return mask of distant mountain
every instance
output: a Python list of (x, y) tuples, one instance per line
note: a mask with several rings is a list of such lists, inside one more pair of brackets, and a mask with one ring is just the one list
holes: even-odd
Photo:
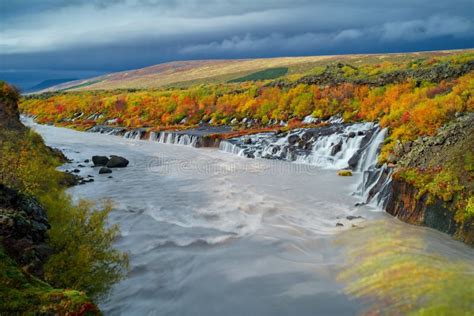
[(28, 92), (33, 92), (46, 89), (54, 86), (68, 82), (78, 80), (75, 78), (69, 78), (63, 79), (65, 78), (61, 79), (53, 79), (45, 80), (34, 86), (27, 89), (25, 90)]

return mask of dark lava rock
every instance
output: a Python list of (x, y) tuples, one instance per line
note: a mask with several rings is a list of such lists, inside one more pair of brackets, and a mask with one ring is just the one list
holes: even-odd
[(252, 142), (251, 138), (245, 138), (243, 141), (244, 144), (248, 145), (252, 144)]
[(353, 170), (355, 170), (356, 169), (358, 164), (359, 164), (359, 160), (362, 153), (362, 150), (359, 149), (349, 160), (347, 163), (348, 164), (350, 169)]
[(336, 222), (336, 227), (343, 227), (344, 225), (343, 224), (338, 222), (337, 224)]
[(112, 173), (112, 170), (106, 167), (102, 167), (101, 169), (100, 167), (99, 174), (108, 174)]
[(364, 217), (361, 216), (347, 216), (346, 219), (350, 221), (356, 219), (360, 219)]
[(299, 136), (294, 134), (295, 135), (290, 135), (288, 138), (288, 143), (291, 145), (293, 145), (297, 143), (300, 139), (300, 137)]
[(391, 191), (387, 192), (385, 191), (390, 188), (386, 186), (387, 180), (391, 178), (392, 173), (392, 169), (387, 167), (382, 166), (384, 167), (373, 170), (365, 171), (368, 175), (365, 185), (367, 188), (370, 187), (370, 189), (367, 195), (367, 202), (372, 200), (378, 193), (378, 200), (382, 199), (385, 196)]
[(68, 159), (60, 149), (47, 146), (46, 147), (50, 152), (51, 155), (57, 158), (60, 162), (65, 163), (72, 162), (72, 160)]
[(71, 172), (76, 173), (80, 173), (80, 170), (79, 169), (75, 169)]
[(302, 138), (298, 144), (301, 149), (302, 147), (302, 149), (307, 151), (312, 149), (312, 143), (310, 142), (305, 142)]
[(342, 139), (338, 144), (334, 145), (331, 150), (331, 156), (335, 156), (337, 153), (341, 151), (342, 147)]
[(50, 227), (46, 212), (36, 199), (25, 196), (14, 190), (0, 184), (0, 241), (8, 255), (20, 266), (29, 273), (41, 277), (43, 273), (42, 268), (48, 257), (52, 253), (52, 249), (47, 245), (47, 231)]
[(64, 174), (63, 172), (62, 180), (61, 178), (60, 184), (65, 186), (70, 187), (74, 186), (78, 184), (82, 178), (83, 177), (77, 176), (79, 175), (72, 174), (67, 171)]
[(114, 178), (112, 176), (108, 176), (109, 180), (110, 179)]
[(106, 167), (111, 168), (123, 168), (128, 166), (129, 162), (128, 160), (122, 157), (118, 156), (112, 155), (109, 161), (107, 162)]
[(109, 158), (105, 156), (93, 156), (92, 159), (94, 166), (105, 166), (109, 162)]
[(360, 146), (360, 148), (348, 161), (349, 168), (352, 170), (355, 170), (358, 164), (362, 154), (368, 145), (375, 132), (377, 128), (369, 130), (365, 134), (365, 135), (362, 140)]
[(90, 161), (91, 160), (88, 159), (84, 160), (84, 163), (89, 163)]
[(308, 131), (306, 131), (302, 134), (301, 139), (305, 142), (309, 142), (314, 136), (314, 132), (310, 130)]
[(79, 183), (79, 185), (82, 185), (88, 183), (94, 182), (94, 179), (90, 178), (86, 178), (88, 179), (82, 179)]
[(348, 135), (349, 138), (354, 138), (356, 135), (356, 133), (354, 132), (350, 132)]
[(78, 167), (80, 168), (84, 168), (85, 166), (81, 164), (79, 164)]

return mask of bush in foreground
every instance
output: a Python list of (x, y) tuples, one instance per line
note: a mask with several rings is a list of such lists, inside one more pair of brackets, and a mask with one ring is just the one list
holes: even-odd
[[(99, 208), (89, 202), (83, 201), (74, 204), (62, 185), (65, 175), (55, 169), (61, 164), (58, 157), (51, 154), (51, 149), (46, 146), (39, 135), (27, 129), (14, 129), (0, 128), (0, 183), (25, 195), (35, 197), (46, 209), (51, 230), (49, 232), (49, 243), (54, 250), (45, 266), (45, 281), (56, 287), (67, 288), (85, 292), (89, 297), (98, 298), (106, 294), (113, 284), (123, 278), (128, 266), (128, 259), (127, 255), (113, 248), (112, 245), (118, 233), (118, 226), (107, 226), (106, 220), (111, 208), (110, 204)], [(0, 95), (2, 102), (8, 97), (8, 85), (0, 81), (2, 95)], [(14, 97), (10, 100), (13, 105), (16, 101)]]

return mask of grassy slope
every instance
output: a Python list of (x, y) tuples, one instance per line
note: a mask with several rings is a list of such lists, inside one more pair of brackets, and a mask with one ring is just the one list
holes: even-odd
[(176, 86), (181, 87), (209, 83), (222, 83), (270, 68), (289, 67), (289, 76), (295, 76), (306, 74), (314, 68), (323, 67), (332, 62), (349, 62), (355, 65), (377, 63), (385, 61), (407, 62), (434, 56), (453, 54), (453, 51), (442, 51), (440, 52), (423, 52), (407, 54), (357, 55), (289, 57), (258, 59), (190, 61), (174, 62), (156, 65), (140, 69), (114, 73), (94, 78), (76, 81), (49, 88), (47, 91), (68, 90), (104, 90), (139, 88), (155, 88), (167, 86)]

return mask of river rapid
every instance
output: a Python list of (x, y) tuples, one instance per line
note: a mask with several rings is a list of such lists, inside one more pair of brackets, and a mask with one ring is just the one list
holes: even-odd
[[(354, 194), (363, 175), (357, 173), (352, 177), (338, 177), (335, 170), (325, 170), (308, 165), (265, 159), (248, 159), (214, 149), (203, 149), (76, 131), (31, 123), (34, 129), (41, 134), (49, 146), (60, 148), (73, 161), (61, 169), (75, 169), (81, 162), (80, 176), (92, 175), (96, 181), (68, 189), (75, 199), (84, 198), (94, 200), (111, 199), (115, 205), (108, 221), (120, 226), (121, 233), (115, 247), (130, 254), (131, 269), (126, 279), (115, 286), (110, 295), (99, 304), (105, 315), (354, 315), (365, 311), (367, 302), (345, 294), (346, 283), (338, 278), (339, 273), (347, 269), (347, 254), (358, 234), (373, 241), (380, 236), (364, 234), (365, 228), (374, 225), (399, 232), (399, 236), (415, 238), (422, 243), (415, 251), (424, 255), (440, 254), (457, 261), (474, 262), (473, 250), (447, 236), (433, 230), (401, 223), (374, 206), (354, 207), (362, 199)], [(98, 175), (98, 169), (83, 161), (95, 155), (113, 155), (125, 156), (131, 163), (126, 169), (114, 169), (112, 175)], [(346, 216), (362, 216), (350, 221)]]

